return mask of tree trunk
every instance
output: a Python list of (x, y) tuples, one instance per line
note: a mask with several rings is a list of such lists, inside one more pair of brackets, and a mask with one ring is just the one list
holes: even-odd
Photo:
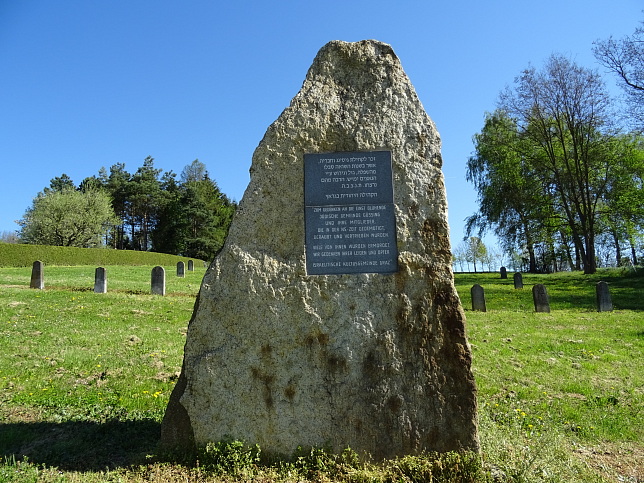
[(528, 244), (527, 247), (528, 252), (529, 256), (529, 267), (528, 272), (531, 273), (537, 273), (537, 264), (534, 250), (534, 246), (532, 244)]
[(616, 260), (616, 266), (620, 266), (622, 257), (620, 243), (618, 235), (616, 230), (612, 229), (611, 232), (615, 246)]
[(596, 273), (597, 269), (595, 252), (594, 239), (594, 235), (590, 232), (586, 237), (586, 247), (584, 261), (584, 274), (592, 274)]
[(633, 263), (634, 266), (638, 265), (638, 261), (636, 251), (635, 244), (632, 237), (630, 237), (629, 243), (630, 243), (632, 259)]

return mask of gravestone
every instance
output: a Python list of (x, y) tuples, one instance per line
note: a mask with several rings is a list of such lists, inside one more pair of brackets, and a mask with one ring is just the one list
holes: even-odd
[(596, 284), (596, 293), (597, 307), (599, 312), (612, 311), (613, 309), (610, 293), (608, 285), (605, 281), (601, 281)]
[(506, 267), (501, 266), (503, 267), (500, 268), (500, 278), (503, 279), (507, 279), (507, 271)]
[(471, 289), (472, 310), (486, 312), (486, 305), (484, 291), (483, 287), (479, 284), (475, 284)]
[(178, 263), (177, 261), (176, 272), (178, 277), (184, 277), (185, 275), (185, 264), (183, 261), (179, 261)]
[(291, 454), (299, 446), (324, 446), (338, 452), (347, 447), (378, 458), (433, 451), (478, 450), (475, 386), (463, 312), (453, 281), (439, 136), (390, 46), (376, 41), (348, 42), (332, 41), (319, 51), (299, 93), (266, 133), (253, 155), (249, 181), (223, 247), (206, 272), (188, 329), (181, 374), (171, 396), (162, 425), (161, 442), (165, 449), (186, 449), (230, 437), (259, 445), (265, 453)]
[(187, 267), (188, 271), (194, 271), (194, 261), (190, 259), (189, 261), (188, 259), (188, 263)]
[(515, 272), (513, 277), (514, 279), (514, 288), (517, 289), (523, 289), (523, 283), (522, 274), (519, 272)]
[(30, 283), (30, 288), (39, 289), (45, 289), (44, 280), (44, 265), (42, 261), (35, 261), (32, 266), (32, 269)]
[(151, 276), (151, 293), (157, 295), (165, 295), (166, 290), (165, 273), (164, 267), (157, 266), (152, 269)]
[(537, 284), (532, 287), (533, 299), (535, 308), (535, 312), (540, 312), (549, 313), (550, 311), (549, 299), (546, 288), (543, 284)]
[(94, 293), (107, 293), (107, 275), (105, 267), (97, 267), (95, 271), (95, 276)]

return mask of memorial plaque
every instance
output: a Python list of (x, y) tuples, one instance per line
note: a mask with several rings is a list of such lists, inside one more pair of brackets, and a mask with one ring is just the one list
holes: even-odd
[(391, 157), (390, 151), (371, 152), (345, 152), (318, 154), (304, 154), (305, 178), (305, 233), (307, 274), (312, 275), (373, 273), (395, 273), (398, 268)]

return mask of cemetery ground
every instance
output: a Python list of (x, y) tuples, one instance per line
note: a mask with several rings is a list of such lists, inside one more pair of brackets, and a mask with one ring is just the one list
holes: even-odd
[[(501, 280), (498, 274), (456, 274), (456, 282), (467, 316), (468, 336), (473, 349), (473, 369), (478, 388), (482, 464), (475, 458), (453, 454), (399, 459), (378, 464), (358, 462), (350, 452), (336, 458), (319, 450), (304, 450), (291, 462), (258, 462), (257, 453), (232, 444), (212, 446), (201, 453), (198, 465), (167, 462), (156, 453), (164, 410), (180, 369), (187, 326), (205, 268), (198, 266), (183, 278), (175, 277), (175, 267), (166, 267), (167, 296), (150, 295), (150, 267), (108, 266), (108, 294), (93, 293), (94, 267), (45, 267), (45, 290), (28, 289), (31, 268), (0, 268), (0, 481), (300, 481), (496, 481), (533, 482), (644, 481), (644, 368), (644, 272), (605, 271), (591, 277), (576, 273), (523, 276), (524, 290), (514, 290), (512, 278)], [(595, 307), (595, 284), (600, 280), (608, 281), (615, 311), (598, 313)], [(551, 313), (534, 313), (531, 286), (543, 282), (550, 296)], [(470, 289), (476, 282), (484, 288), (488, 312), (471, 311)]]

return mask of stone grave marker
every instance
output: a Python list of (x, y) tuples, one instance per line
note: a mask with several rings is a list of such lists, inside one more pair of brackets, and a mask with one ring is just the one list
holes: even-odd
[(513, 276), (514, 280), (514, 288), (517, 289), (523, 289), (523, 283), (522, 274), (519, 272), (515, 272)]
[(97, 293), (107, 293), (107, 273), (105, 267), (97, 267), (95, 271), (95, 275), (94, 292)]
[(44, 265), (42, 261), (33, 261), (30, 283), (30, 288), (41, 289), (41, 290), (45, 288), (44, 279)]
[(596, 284), (596, 293), (597, 307), (599, 312), (612, 311), (613, 307), (608, 284), (604, 281), (601, 281)]
[(187, 270), (190, 271), (194, 271), (194, 261), (190, 259), (189, 261), (188, 259)]
[(500, 269), (500, 278), (503, 279), (507, 279), (507, 271), (506, 267), (502, 266)]
[(152, 269), (151, 276), (151, 293), (157, 295), (165, 295), (166, 291), (165, 271), (163, 267), (157, 266)]
[(549, 313), (550, 311), (549, 299), (548, 294), (546, 288), (543, 284), (537, 284), (532, 287), (533, 299), (536, 312), (540, 312)]
[(176, 269), (177, 277), (185, 277), (185, 263), (182, 261), (178, 261), (177, 264)]
[(476, 283), (471, 289), (472, 306), (472, 310), (486, 312), (486, 303), (485, 299), (484, 290), (482, 286)]
[(334, 41), (323, 47), (316, 57), (297, 96), (269, 128), (253, 154), (250, 180), (223, 247), (206, 272), (188, 329), (181, 374), (171, 396), (161, 428), (161, 447), (184, 450), (230, 437), (261, 446), (263, 453), (291, 454), (299, 446), (325, 446), (336, 452), (348, 447), (379, 459), (431, 451), (478, 450), (476, 393), (462, 307), (453, 283), (444, 181), (441, 169), (440, 138), (391, 46), (372, 40), (353, 43)]

